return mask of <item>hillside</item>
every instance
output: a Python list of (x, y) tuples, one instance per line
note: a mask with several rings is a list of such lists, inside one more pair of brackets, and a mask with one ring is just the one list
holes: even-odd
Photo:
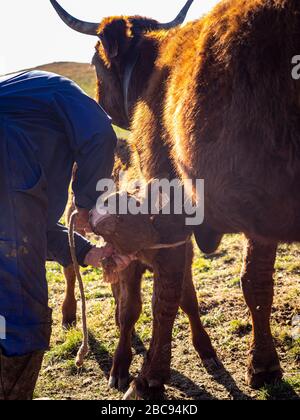
[(95, 87), (96, 79), (95, 72), (93, 68), (90, 64), (70, 62), (57, 62), (36, 67), (35, 70), (47, 71), (59, 74), (71, 79), (75, 81), (89, 96), (94, 97), (95, 95)]

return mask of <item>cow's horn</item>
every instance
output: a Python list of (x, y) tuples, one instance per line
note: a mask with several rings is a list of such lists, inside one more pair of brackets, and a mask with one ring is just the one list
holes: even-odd
[(60, 17), (64, 22), (66, 24), (72, 29), (81, 33), (91, 35), (97, 36), (98, 34), (99, 23), (93, 23), (82, 21), (77, 19), (72, 16), (62, 8), (56, 0), (50, 0), (54, 8)]
[(194, 0), (188, 0), (187, 2), (178, 15), (174, 20), (168, 23), (161, 23), (158, 25), (158, 29), (170, 29), (180, 25), (183, 23), (192, 4)]

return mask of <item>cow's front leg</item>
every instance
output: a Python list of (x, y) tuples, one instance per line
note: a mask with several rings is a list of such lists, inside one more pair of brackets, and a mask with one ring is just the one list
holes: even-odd
[(109, 386), (112, 388), (116, 387), (121, 391), (126, 391), (129, 384), (129, 370), (132, 358), (131, 340), (135, 325), (139, 317), (142, 308), (141, 291), (141, 281), (144, 268), (139, 262), (134, 262), (125, 270), (119, 274), (120, 282), (113, 286), (113, 292), (116, 303), (116, 321), (120, 331), (120, 336), (118, 346), (115, 352), (113, 360), (113, 365), (110, 373)]
[(139, 376), (132, 384), (124, 398), (127, 399), (159, 399), (163, 396), (164, 390), (164, 384), (169, 380), (170, 376), (172, 333), (175, 318), (179, 308), (182, 292), (182, 288), (185, 269), (185, 249), (183, 246), (180, 253), (176, 250), (162, 250), (156, 258), (154, 270), (153, 318), (153, 333), (149, 351), (148, 352), (141, 372)]
[(270, 325), (270, 318), (274, 293), (274, 284), (273, 277), (275, 260), (276, 258), (277, 244), (265, 244), (249, 239), (246, 247), (244, 261), (242, 276), (242, 286), (246, 301), (251, 313), (253, 324), (253, 341), (251, 347), (247, 375), (247, 381), (250, 386), (256, 389), (261, 387), (265, 384), (274, 382), (282, 378), (282, 372), (272, 336)]

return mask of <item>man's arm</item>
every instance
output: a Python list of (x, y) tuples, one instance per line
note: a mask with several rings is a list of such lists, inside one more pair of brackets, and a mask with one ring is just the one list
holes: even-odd
[[(128, 266), (135, 258), (134, 256), (125, 256), (115, 255), (112, 247), (108, 245), (102, 247), (98, 247), (93, 245), (79, 234), (75, 233), (75, 239), (76, 255), (78, 264), (84, 267), (89, 266), (96, 268), (100, 268), (102, 264), (103, 259), (106, 258), (112, 257), (116, 266), (116, 271), (121, 271), (127, 268)], [(47, 259), (51, 261), (55, 261), (64, 267), (68, 267), (72, 264), (72, 260), (70, 252), (68, 237), (68, 230), (64, 225), (58, 224), (47, 233), (47, 244), (48, 248)]]
[(72, 187), (75, 195), (75, 203), (77, 208), (91, 210), (95, 205), (100, 193), (96, 189), (98, 182), (103, 179), (110, 179), (112, 173), (114, 162), (114, 152), (116, 144), (116, 137), (112, 127), (111, 130), (107, 130), (101, 133), (97, 134), (78, 151), (75, 156), (77, 167)]
[(96, 190), (98, 181), (105, 178), (110, 178), (112, 172), (114, 160), (114, 152), (117, 141), (116, 136), (113, 130), (110, 119), (100, 106), (83, 92), (80, 88), (70, 81), (66, 80), (62, 82), (58, 91), (54, 96), (54, 106), (66, 131), (66, 136), (69, 142), (75, 160), (77, 164), (77, 173), (73, 185), (75, 196), (76, 207), (89, 210), (96, 204), (99, 194)]
[[(57, 262), (64, 267), (67, 267), (72, 264), (72, 260), (70, 252), (69, 242), (68, 237), (68, 229), (64, 226), (58, 223), (54, 228), (47, 232), (47, 244), (48, 248), (47, 257), (48, 260), (53, 260)], [(76, 254), (79, 265), (84, 266), (86, 265), (85, 260), (88, 253), (93, 249), (93, 245), (88, 241), (80, 235), (76, 233), (75, 238)]]

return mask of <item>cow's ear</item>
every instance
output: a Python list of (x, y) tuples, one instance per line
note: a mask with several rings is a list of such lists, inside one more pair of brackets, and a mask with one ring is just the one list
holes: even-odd
[(104, 49), (106, 55), (108, 59), (113, 59), (117, 57), (119, 53), (119, 45), (116, 39), (110, 36), (100, 35), (99, 37)]
[(106, 23), (101, 29), (99, 33), (99, 37), (104, 49), (106, 55), (108, 59), (112, 60), (117, 58), (121, 58), (127, 52), (131, 42), (132, 38), (131, 23), (125, 18), (118, 18)]

